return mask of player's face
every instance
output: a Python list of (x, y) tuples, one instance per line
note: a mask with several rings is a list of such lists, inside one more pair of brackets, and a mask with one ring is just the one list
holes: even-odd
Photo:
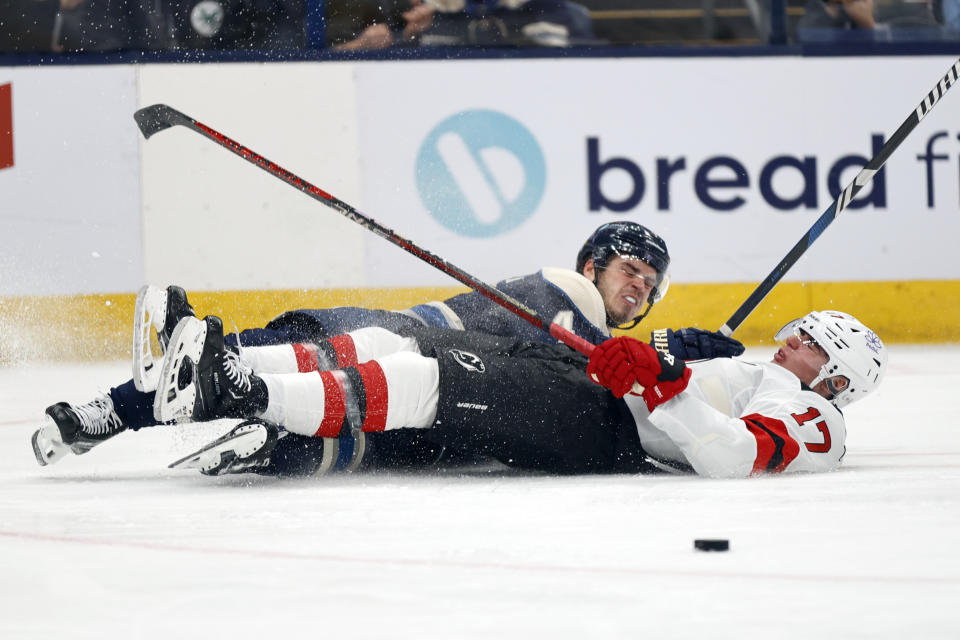
[[(774, 354), (773, 361), (792, 372), (804, 383), (808, 384), (816, 378), (824, 364), (829, 360), (829, 356), (823, 348), (818, 344), (805, 332), (801, 330), (798, 335), (792, 335), (787, 338), (784, 345)], [(824, 382), (820, 382), (814, 390), (826, 397), (831, 397)]]
[(606, 268), (596, 271), (592, 261), (588, 261), (583, 274), (589, 279), (596, 280), (598, 289), (603, 299), (607, 314), (611, 320), (617, 324), (622, 324), (630, 321), (640, 312), (656, 283), (658, 274), (653, 267), (637, 259), (615, 256), (608, 261)]

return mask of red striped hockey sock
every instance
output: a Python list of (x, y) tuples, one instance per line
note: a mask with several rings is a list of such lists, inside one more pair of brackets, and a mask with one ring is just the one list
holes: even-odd
[(323, 383), (325, 398), (324, 417), (314, 436), (336, 438), (344, 427), (365, 432), (376, 432), (385, 430), (388, 407), (388, 398), (386, 378), (380, 365), (375, 360), (336, 371), (323, 371), (319, 373)]

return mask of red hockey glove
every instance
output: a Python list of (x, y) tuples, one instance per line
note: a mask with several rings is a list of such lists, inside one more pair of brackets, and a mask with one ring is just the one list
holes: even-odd
[(605, 341), (593, 350), (587, 368), (587, 373), (595, 382), (610, 389), (617, 398), (623, 397), (637, 383), (644, 387), (656, 384), (656, 373), (654, 368), (657, 364), (656, 352), (648, 345), (630, 337), (616, 337)]
[(623, 397), (636, 383), (645, 388), (642, 395), (650, 411), (678, 394), (687, 386), (691, 373), (683, 361), (669, 354), (660, 353), (644, 342), (626, 336), (609, 339), (595, 348), (588, 364), (587, 373), (596, 382), (610, 389), (616, 397)]

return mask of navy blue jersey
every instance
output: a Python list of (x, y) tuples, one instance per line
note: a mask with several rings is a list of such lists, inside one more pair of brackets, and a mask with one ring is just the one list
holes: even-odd
[[(339, 307), (328, 309), (303, 309), (284, 313), (269, 323), (266, 329), (245, 330), (241, 335), (241, 342), (249, 346), (295, 342), (315, 342), (364, 327), (379, 326), (395, 332), (421, 327), (467, 330), (551, 344), (558, 342), (548, 332), (537, 328), (475, 290), (438, 302), (425, 303), (402, 311), (373, 310), (355, 307)], [(605, 312), (602, 298), (592, 283), (581, 275), (566, 269), (546, 268), (537, 273), (501, 281), (497, 288), (535, 311), (547, 324), (554, 322), (594, 344), (598, 344), (610, 336), (605, 324)]]
[[(602, 300), (594, 285), (578, 274), (557, 269), (544, 269), (537, 273), (513, 278), (497, 283), (496, 288), (534, 310), (547, 324), (556, 323), (594, 344), (599, 344), (611, 336), (605, 325), (605, 313)], [(558, 341), (546, 331), (538, 328), (477, 292), (473, 291), (450, 298), (442, 303), (460, 320), (461, 326), (446, 325), (447, 328), (454, 328), (545, 343), (554, 343)], [(420, 315), (436, 309), (436, 305), (419, 305), (409, 311)], [(440, 324), (427, 324), (433, 327), (445, 327)]]

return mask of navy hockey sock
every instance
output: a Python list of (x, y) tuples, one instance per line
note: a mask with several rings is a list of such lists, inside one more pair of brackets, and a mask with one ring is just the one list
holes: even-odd
[(110, 389), (109, 394), (117, 414), (125, 425), (132, 430), (137, 430), (143, 427), (157, 426), (158, 422), (154, 419), (153, 408), (156, 392), (142, 392), (137, 390), (132, 379), (122, 385)]

